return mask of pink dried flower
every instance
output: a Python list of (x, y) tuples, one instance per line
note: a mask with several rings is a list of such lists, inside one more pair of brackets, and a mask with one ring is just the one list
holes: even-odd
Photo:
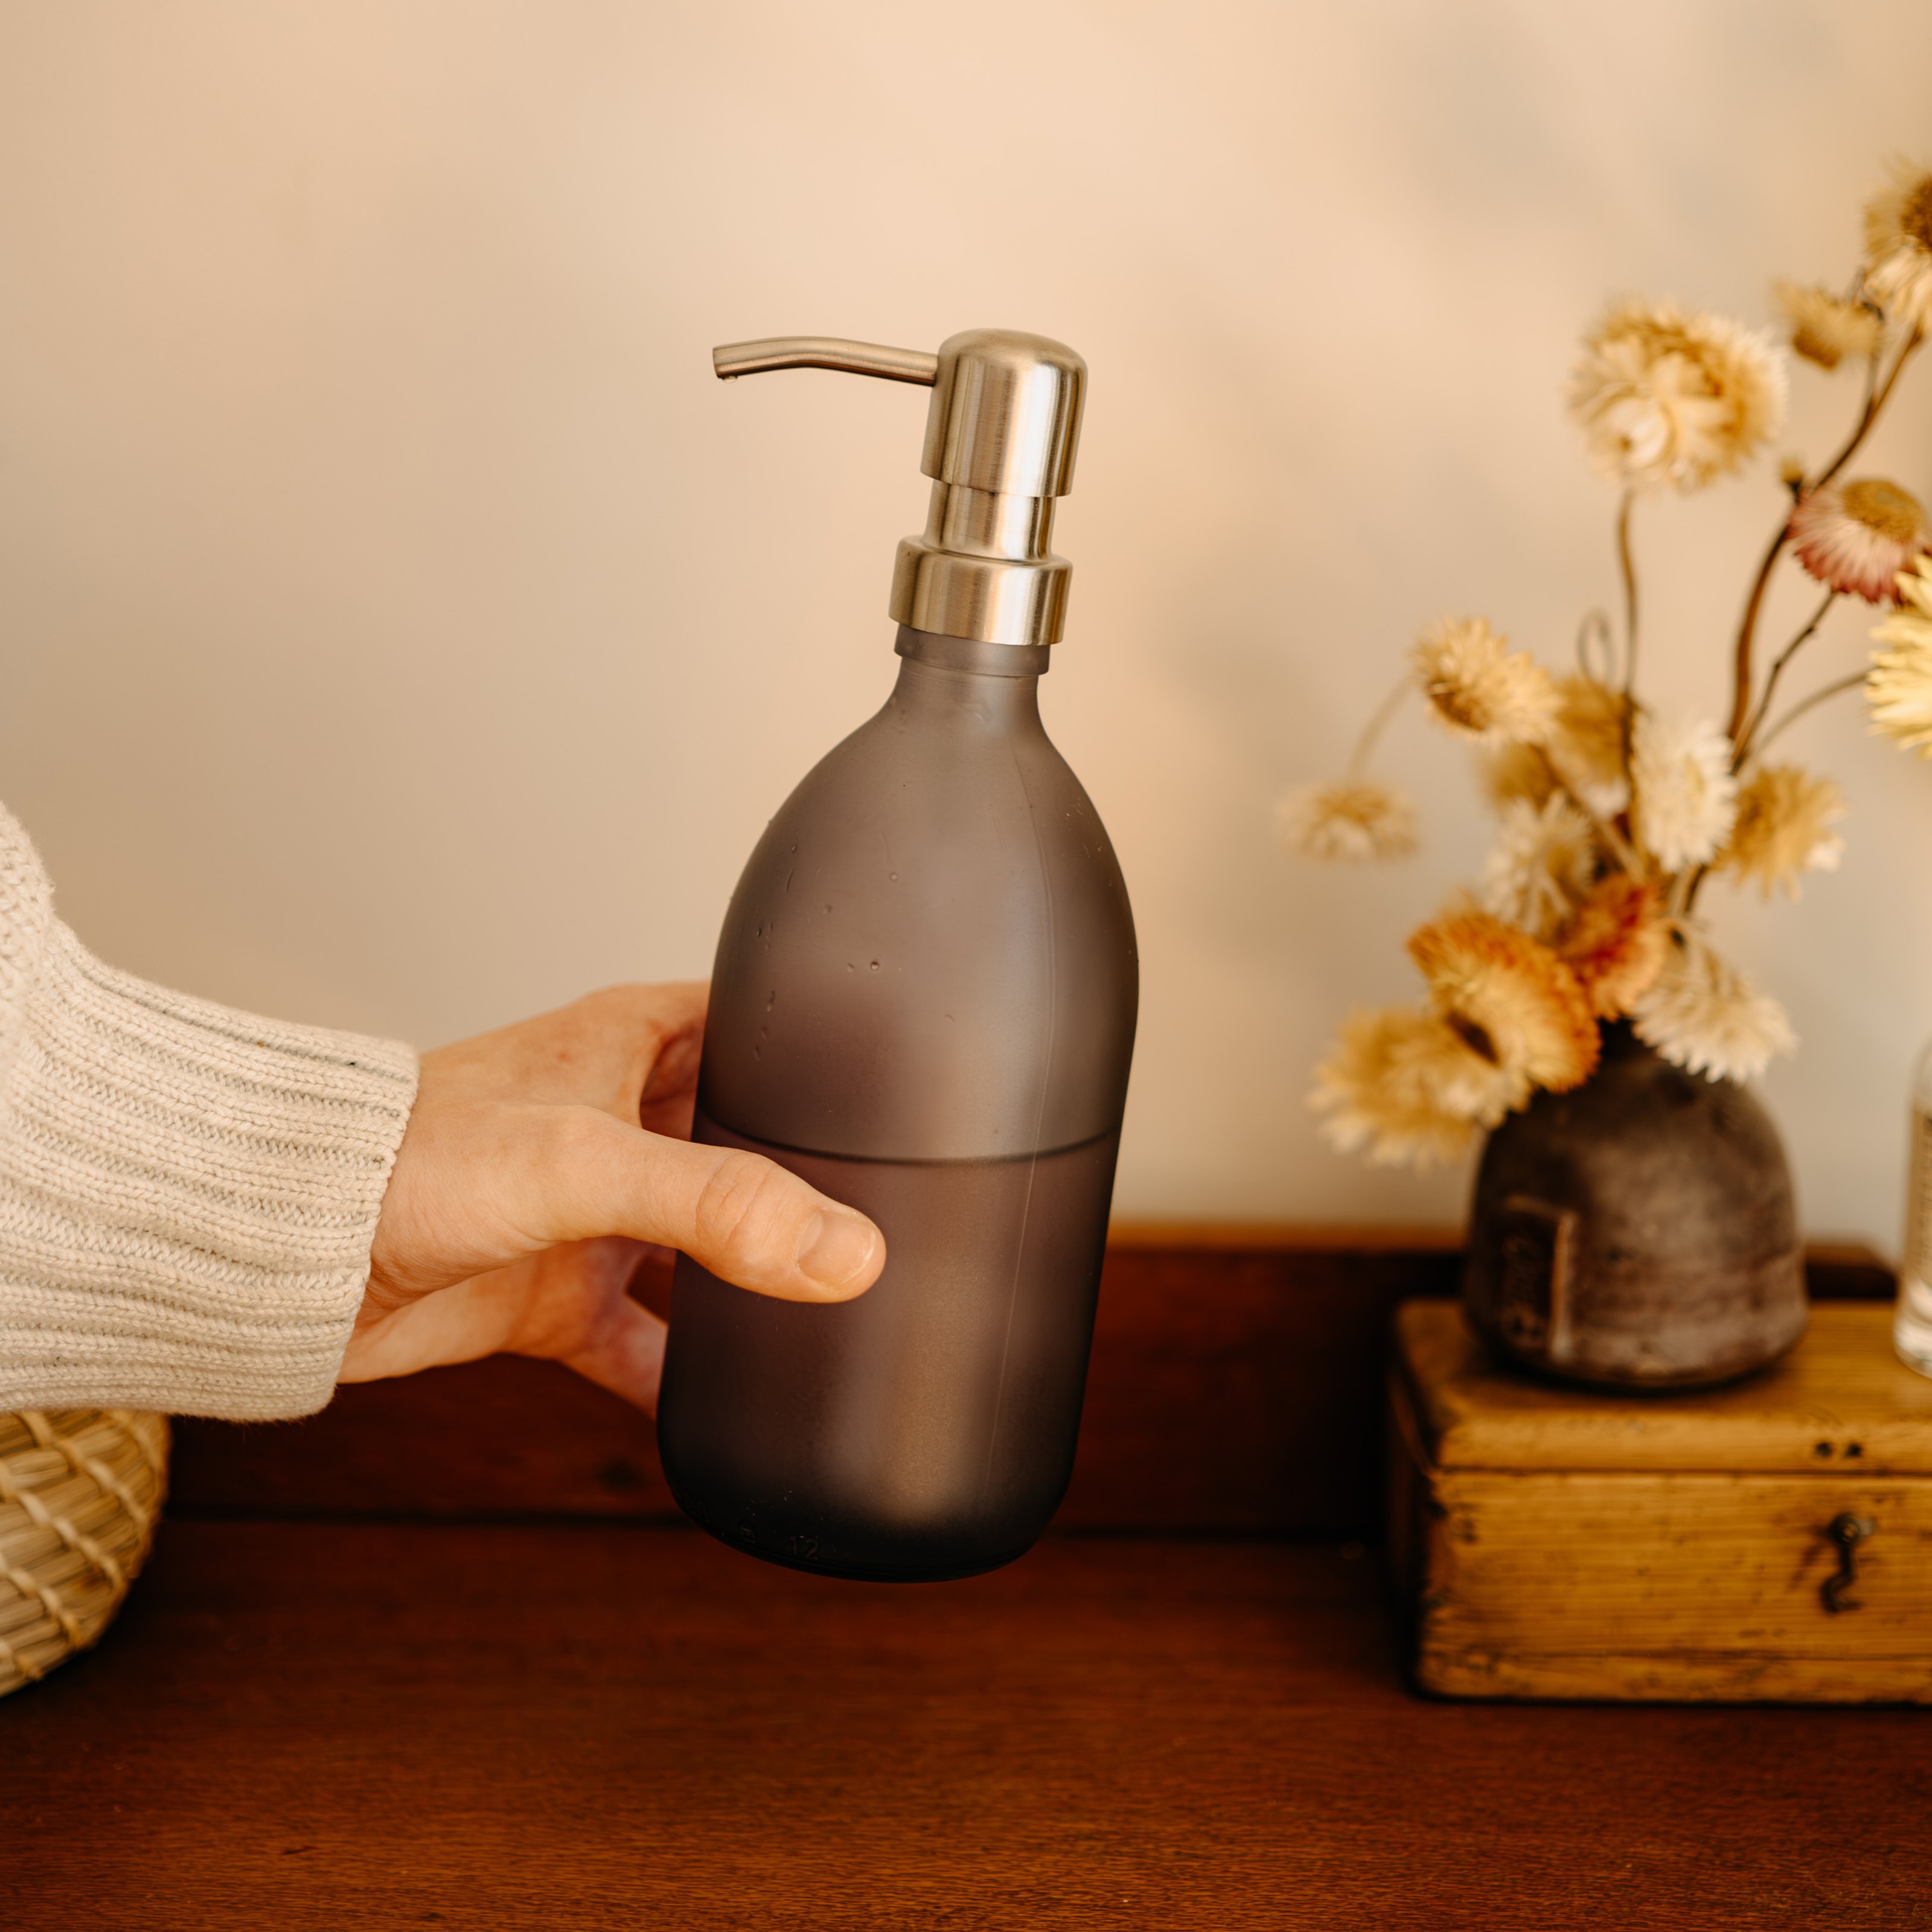
[(1807, 572), (1838, 592), (1856, 596), (1874, 604), (1898, 602), (1896, 579), (1928, 546), (1928, 534), (1923, 509), (1916, 498), (1900, 486), (1883, 478), (1862, 478), (1815, 489), (1802, 498), (1792, 514), (1790, 527), (1796, 556)]

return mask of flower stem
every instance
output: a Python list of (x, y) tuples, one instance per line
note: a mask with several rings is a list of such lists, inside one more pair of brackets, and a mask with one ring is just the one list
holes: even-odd
[(1818, 689), (1792, 707), (1766, 734), (1756, 749), (1759, 756), (1792, 724), (1812, 709), (1835, 696), (1864, 684), (1867, 674), (1861, 670)]
[(1745, 724), (1742, 737), (1736, 742), (1730, 767), (1734, 774), (1740, 770), (1750, 754), (1753, 738), (1766, 718), (1780, 676), (1794, 656), (1815, 633), (1839, 594), (1835, 590), (1828, 590), (1811, 617), (1775, 659), (1768, 672), (1762, 693)]
[(1383, 730), (1391, 720), (1412, 685), (1412, 677), (1406, 672), (1371, 716), (1358, 740), (1345, 773), (1346, 782), (1354, 782), (1359, 778)]
[(1591, 682), (1608, 687), (1617, 683), (1616, 646), (1607, 616), (1599, 608), (1592, 608), (1580, 622), (1574, 650), (1580, 672)]
[(1594, 833), (1623, 869), (1634, 876), (1642, 877), (1642, 866), (1631, 844), (1613, 822), (1597, 812), (1585, 800), (1546, 746), (1539, 747), (1544, 764), (1558, 790), (1589, 824)]
[(1623, 714), (1622, 719), (1622, 756), (1626, 782), (1630, 783), (1638, 635), (1638, 599), (1630, 539), (1630, 524), (1635, 491), (1626, 489), (1621, 502), (1616, 526), (1617, 548), (1624, 599), (1625, 634)]
[(1877, 356), (1873, 357), (1868, 375), (1867, 398), (1859, 418), (1849, 438), (1831, 464), (1806, 486), (1813, 490), (1834, 480), (1864, 442), (1886, 406), (1904, 368), (1924, 340), (1922, 328), (1915, 328), (1902, 346), (1882, 382), (1877, 381)]
[(1727, 731), (1735, 748), (1741, 740), (1750, 712), (1754, 675), (1752, 660), (1756, 625), (1772, 574), (1791, 531), (1789, 514), (1775, 533), (1761, 561), (1747, 601), (1735, 645), (1733, 676), (1733, 703)]
[[(1788, 513), (1765, 554), (1751, 588), (1740, 625), (1735, 649), (1733, 704), (1728, 732), (1735, 747), (1741, 743), (1751, 710), (1754, 645), (1756, 628), (1772, 574), (1790, 534), (1791, 519)], [(1834, 479), (1862, 445), (1887, 403), (1905, 365), (1924, 340), (1922, 328), (1914, 328), (1882, 381), (1878, 379), (1879, 358), (1875, 353), (1868, 366), (1866, 398), (1858, 420), (1844, 446), (1823, 470), (1799, 486), (1800, 497)]]

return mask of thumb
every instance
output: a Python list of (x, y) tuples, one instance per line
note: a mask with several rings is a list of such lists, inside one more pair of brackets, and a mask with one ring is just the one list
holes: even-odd
[(634, 1129), (602, 1112), (574, 1109), (550, 1165), (552, 1226), (543, 1236), (552, 1242), (615, 1234), (678, 1248), (719, 1278), (763, 1294), (800, 1301), (838, 1301), (857, 1295), (875, 1282), (885, 1263), (884, 1238), (871, 1221), (764, 1157), (742, 1150), (691, 1143)]

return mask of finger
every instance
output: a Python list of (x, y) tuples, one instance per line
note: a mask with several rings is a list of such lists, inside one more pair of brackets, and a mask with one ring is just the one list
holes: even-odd
[(507, 1347), (518, 1312), (495, 1276), (514, 1272), (507, 1269), (464, 1280), (378, 1314), (359, 1319), (348, 1342), (337, 1378), (338, 1382), (359, 1382), (413, 1374), (424, 1369), (480, 1359)]
[(560, 1358), (574, 1371), (651, 1414), (655, 1415), (668, 1328), (663, 1319), (626, 1297), (612, 1303), (594, 1340), (586, 1348)]
[(481, 1273), (386, 1312), (366, 1310), (352, 1335), (337, 1379), (344, 1382), (382, 1378), (506, 1352), (568, 1362), (610, 1358), (605, 1376), (622, 1382), (618, 1391), (634, 1401), (652, 1385), (648, 1363), (634, 1342), (620, 1346), (620, 1334), (632, 1306), (626, 1292), (650, 1249), (620, 1236), (549, 1246), (509, 1265)]
[(703, 980), (655, 983), (640, 989), (648, 995), (654, 1022), (667, 1037), (678, 1034), (701, 1035), (708, 1006), (710, 982)]
[(678, 1248), (722, 1279), (768, 1296), (806, 1301), (842, 1300), (862, 1292), (877, 1279), (885, 1263), (884, 1238), (867, 1217), (821, 1193), (774, 1162), (742, 1150), (692, 1144), (620, 1126), (601, 1114), (573, 1111), (555, 1132), (541, 1180), (556, 1219), (543, 1238), (556, 1241), (612, 1232)]
[(512, 1327), (500, 1346), (511, 1352), (565, 1361), (594, 1347), (601, 1324), (623, 1303), (645, 1258), (653, 1251), (645, 1244), (621, 1236), (604, 1236), (552, 1246), (485, 1280), (503, 1282), (516, 1312)]
[(499, 1097), (541, 1104), (595, 1106), (628, 1123), (636, 1120), (647, 1088), (656, 1076), (662, 1088), (693, 1086), (709, 988), (705, 982), (608, 986), (550, 1012), (436, 1049), (424, 1057), (424, 1083), (460, 1097)]
[(654, 988), (664, 998), (657, 1051), (644, 1082), (636, 1113), (637, 1122), (646, 1130), (686, 1140), (691, 1137), (709, 994), (708, 982), (694, 981)]
[(635, 1042), (636, 1055), (625, 1104), (604, 1107), (629, 1124), (640, 1124), (652, 1130), (687, 1134), (697, 1082), (709, 993), (708, 982), (696, 981), (613, 988), (580, 1003), (592, 1025), (605, 1028), (605, 1038), (616, 1048), (627, 1029)]

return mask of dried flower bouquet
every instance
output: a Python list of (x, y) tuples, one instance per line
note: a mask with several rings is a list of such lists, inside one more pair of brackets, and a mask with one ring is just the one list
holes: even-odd
[[(1418, 1006), (1352, 1012), (1310, 1096), (1332, 1143), (1388, 1163), (1450, 1159), (1540, 1089), (1573, 1089), (1596, 1069), (1604, 1023), (1624, 1018), (1667, 1060), (1713, 1079), (1747, 1080), (1796, 1042), (1784, 1010), (1714, 950), (1695, 910), (1709, 877), (1797, 897), (1802, 874), (1838, 864), (1844, 797), (1832, 780), (1766, 755), (1793, 721), (1836, 694), (1862, 686), (1874, 729), (1932, 758), (1932, 536), (1918, 501), (1894, 481), (1845, 475), (1932, 326), (1932, 171), (1901, 166), (1865, 208), (1866, 249), (1846, 293), (1781, 282), (1775, 290), (1796, 354), (1820, 370), (1862, 372), (1863, 398), (1844, 446), (1815, 472), (1788, 460), (1782, 472), (1792, 500), (1750, 584), (1733, 647), (1727, 721), (1659, 715), (1637, 693), (1638, 594), (1630, 538), (1633, 505), (1648, 492), (1696, 490), (1739, 469), (1778, 433), (1786, 398), (1785, 361), (1768, 338), (1730, 319), (1663, 302), (1616, 304), (1585, 339), (1568, 399), (1594, 466), (1622, 490), (1615, 531), (1624, 602), (1620, 641), (1599, 614), (1584, 622), (1575, 672), (1555, 676), (1478, 617), (1438, 619), (1421, 634), (1402, 683), (1370, 722), (1344, 778), (1283, 799), (1277, 826), (1291, 848), (1320, 860), (1386, 859), (1414, 849), (1418, 820), (1411, 802), (1366, 772), (1375, 740), (1403, 697), (1418, 688), (1434, 721), (1476, 748), (1499, 832), (1478, 884), (1408, 940), (1427, 992)], [(1783, 679), (1840, 598), (1885, 608), (1868, 665), (1776, 708)], [(1822, 590), (1804, 625), (1760, 670), (1758, 632), (1766, 591), (1786, 554)]]

